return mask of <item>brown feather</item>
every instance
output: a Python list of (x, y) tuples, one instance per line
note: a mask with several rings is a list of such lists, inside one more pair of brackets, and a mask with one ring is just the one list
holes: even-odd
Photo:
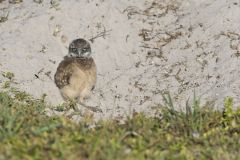
[(54, 77), (56, 85), (60, 90), (63, 97), (63, 98), (68, 99), (74, 99), (78, 98), (82, 99), (89, 95), (89, 93), (94, 86), (95, 86), (96, 80), (96, 66), (92, 58), (87, 59), (75, 58), (69, 58), (67, 57), (60, 63), (58, 67)]

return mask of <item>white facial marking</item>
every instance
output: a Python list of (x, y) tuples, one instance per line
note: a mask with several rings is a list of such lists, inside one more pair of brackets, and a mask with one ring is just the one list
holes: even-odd
[(86, 52), (82, 55), (85, 57), (90, 57), (91, 53), (92, 52)]

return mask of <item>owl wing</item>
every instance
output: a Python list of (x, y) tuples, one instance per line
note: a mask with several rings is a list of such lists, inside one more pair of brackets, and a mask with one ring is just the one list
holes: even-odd
[(56, 86), (61, 89), (62, 88), (65, 86), (70, 84), (70, 79), (73, 73), (72, 61), (70, 60), (66, 60), (66, 59), (62, 61), (59, 65), (55, 74), (54, 78)]

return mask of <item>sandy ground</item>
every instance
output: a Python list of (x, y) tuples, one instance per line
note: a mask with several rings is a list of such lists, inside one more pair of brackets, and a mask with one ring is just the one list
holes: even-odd
[[(70, 41), (79, 37), (91, 40), (93, 54), (98, 70), (98, 79), (96, 87), (92, 96), (86, 103), (93, 106), (99, 106), (103, 112), (93, 114), (98, 118), (121, 118), (136, 111), (143, 111), (150, 115), (155, 112), (155, 106), (163, 103), (161, 93), (169, 91), (173, 98), (177, 107), (185, 104), (186, 100), (193, 97), (194, 90), (201, 98), (202, 103), (214, 102), (217, 107), (221, 108), (225, 97), (230, 96), (234, 98), (236, 106), (240, 105), (240, 17), (240, 0), (117, 0), (45, 0), (41, 1), (25, 0), (21, 3), (13, 4), (6, 0), (0, 3), (0, 16), (5, 18), (8, 14), (7, 19), (1, 18), (0, 29), (0, 72), (11, 72), (15, 74), (13, 86), (29, 93), (37, 98), (46, 93), (48, 102), (55, 105), (63, 102), (58, 90), (54, 83), (53, 78), (57, 65), (67, 53), (67, 48)], [(0, 75), (0, 81), (3, 82), (7, 79)]]

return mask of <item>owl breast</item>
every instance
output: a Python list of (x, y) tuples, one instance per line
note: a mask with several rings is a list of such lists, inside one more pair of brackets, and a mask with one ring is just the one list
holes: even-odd
[(55, 75), (55, 82), (58, 87), (64, 99), (83, 99), (89, 96), (92, 88), (95, 86), (97, 77), (96, 74), (96, 66), (92, 58), (88, 59), (78, 59), (74, 58), (76, 59), (66, 59), (61, 62), (59, 66)]

